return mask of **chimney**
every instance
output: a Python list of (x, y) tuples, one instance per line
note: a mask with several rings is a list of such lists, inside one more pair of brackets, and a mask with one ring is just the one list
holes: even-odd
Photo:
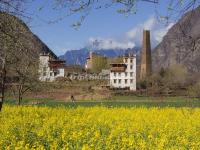
[(148, 30), (143, 30), (143, 44), (141, 54), (141, 62), (140, 79), (144, 79), (150, 75), (151, 75), (152, 71), (152, 67), (151, 54), (151, 50), (150, 35), (150, 31)]

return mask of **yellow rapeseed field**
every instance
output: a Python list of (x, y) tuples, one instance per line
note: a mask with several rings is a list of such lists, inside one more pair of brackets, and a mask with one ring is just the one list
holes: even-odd
[(23, 106), (19, 107), (15, 106), (5, 106), (0, 114), (0, 149), (19, 149), (23, 150), (28, 149), (73, 149), (93, 149), (102, 150), (106, 149), (111, 150), (117, 150), (122, 149), (126, 150), (133, 149), (147, 149), (151, 150), (158, 149), (172, 149), (176, 150), (185, 149), (193, 149), (200, 150), (200, 108), (122, 108), (88, 107), (68, 108), (60, 107), (56, 108), (44, 107), (33, 107)]

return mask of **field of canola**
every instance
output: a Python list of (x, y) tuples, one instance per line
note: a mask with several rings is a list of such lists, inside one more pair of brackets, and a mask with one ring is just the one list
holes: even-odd
[(129, 149), (194, 149), (200, 149), (200, 108), (120, 108), (113, 108), (97, 107), (85, 108), (81, 107), (74, 109), (60, 107), (56, 108), (44, 107), (29, 107), (5, 106), (3, 110), (0, 114), (0, 149), (73, 149), (94, 149), (101, 150), (106, 149), (110, 150)]

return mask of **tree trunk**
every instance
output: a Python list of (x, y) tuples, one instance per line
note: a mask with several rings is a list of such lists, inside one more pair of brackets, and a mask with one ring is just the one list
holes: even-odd
[(22, 91), (23, 85), (20, 84), (19, 86), (18, 97), (18, 105), (21, 105), (22, 97)]
[(3, 59), (2, 64), (1, 79), (1, 88), (0, 103), (0, 112), (2, 110), (3, 104), (5, 97), (5, 87), (6, 73), (5, 62)]

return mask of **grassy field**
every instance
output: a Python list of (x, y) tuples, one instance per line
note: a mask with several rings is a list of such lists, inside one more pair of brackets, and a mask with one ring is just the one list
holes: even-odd
[(54, 108), (50, 107), (16, 106), (10, 106), (6, 105), (0, 115), (0, 149), (16, 149), (21, 150), (38, 149), (40, 150), (44, 149), (48, 150), (52, 149), (87, 150), (116, 150), (121, 149), (125, 150), (130, 149), (160, 149), (158, 150), (167, 149), (188, 149), (199, 150), (200, 146), (200, 108), (148, 108), (142, 107), (138, 108), (134, 107), (128, 108), (122, 107), (118, 108), (96, 107), (79, 107), (74, 109), (63, 107), (58, 107)]
[[(102, 85), (106, 85), (105, 81), (74, 81), (69, 83), (44, 83), (34, 92), (29, 92), (25, 94), (22, 103), (24, 105), (30, 105), (49, 106), (53, 107), (62, 105), (66, 107), (91, 106), (119, 107), (138, 107), (142, 106), (147, 107), (200, 107), (200, 99), (195, 99), (184, 97), (148, 97), (142, 96), (126, 95), (120, 96), (118, 91), (117, 92), (106, 89), (101, 87)], [(14, 105), (18, 102), (13, 97), (12, 91), (7, 91), (7, 98), (5, 102), (7, 104)], [(73, 104), (71, 101), (71, 95), (74, 95), (76, 101)], [(123, 91), (120, 94), (124, 94)]]
[[(96, 106), (115, 107), (138, 107), (142, 106), (147, 107), (200, 107), (200, 100), (198, 99), (194, 99), (182, 97), (148, 97), (128, 96), (113, 96), (108, 99), (98, 100), (91, 101), (91, 100), (78, 101), (72, 102), (68, 101), (64, 102), (61, 100), (57, 100), (48, 98), (38, 99), (24, 99), (22, 102), (23, 105), (30, 105), (49, 106), (54, 107), (62, 105), (66, 107), (75, 107), (82, 106), (87, 107)], [(16, 101), (11, 99), (7, 99), (5, 104), (15, 105)]]

